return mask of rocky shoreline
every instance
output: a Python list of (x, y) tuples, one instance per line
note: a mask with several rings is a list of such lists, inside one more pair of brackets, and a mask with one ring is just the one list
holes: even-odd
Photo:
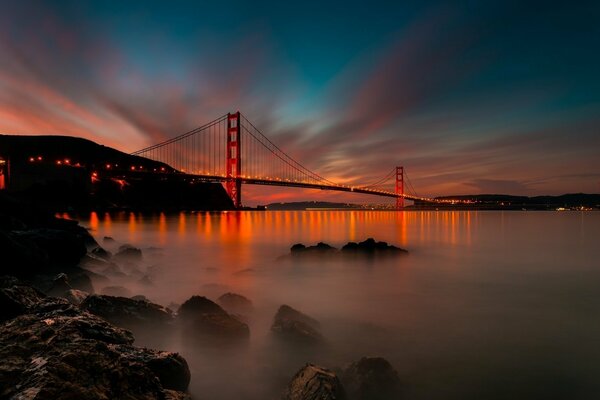
[[(192, 376), (187, 361), (178, 353), (134, 346), (136, 338), (157, 348), (165, 347), (163, 339), (180, 333), (182, 341), (193, 346), (215, 348), (248, 343), (251, 333), (247, 320), (255, 310), (252, 301), (236, 293), (225, 293), (215, 301), (200, 295), (193, 296), (180, 305), (162, 306), (113, 283), (112, 278), (134, 279), (140, 284), (152, 284), (151, 271), (140, 270), (139, 261), (157, 249), (141, 250), (126, 244), (120, 246), (111, 238), (104, 238), (104, 244), (114, 252), (99, 245), (89, 232), (75, 222), (58, 218), (43, 211), (1, 198), (0, 225), (0, 249), (3, 255), (0, 284), (0, 398), (21, 399), (191, 399), (188, 389)], [(379, 358), (364, 358), (344, 368), (329, 369), (308, 363), (281, 389), (284, 400), (330, 399), (379, 399), (398, 398), (400, 386), (397, 373), (386, 360)], [(281, 305), (273, 318), (270, 331), (273, 338), (289, 348), (297, 349), (327, 347), (328, 343), (317, 320), (288, 305)], [(370, 239), (364, 242), (346, 245), (341, 251), (321, 245), (310, 247), (292, 246), (292, 255), (321, 252), (371, 255), (402, 254), (404, 250)]]

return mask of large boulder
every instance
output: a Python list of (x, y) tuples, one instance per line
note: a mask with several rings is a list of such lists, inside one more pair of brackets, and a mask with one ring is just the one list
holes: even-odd
[(217, 304), (206, 298), (201, 296), (194, 296), (181, 305), (179, 309), (177, 318), (184, 325), (184, 336), (187, 338), (194, 338), (212, 342), (228, 342), (249, 339), (250, 333), (248, 325), (228, 313)]
[(105, 295), (90, 295), (79, 305), (82, 309), (97, 315), (118, 326), (123, 328), (135, 330), (141, 328), (158, 328), (163, 327), (171, 322), (173, 318), (170, 312), (162, 306), (143, 300), (136, 300), (124, 297), (117, 297)]
[(342, 375), (342, 381), (350, 399), (353, 400), (379, 400), (396, 399), (400, 398), (400, 380), (396, 371), (386, 359), (379, 357), (363, 357), (358, 361), (353, 363), (346, 368)]
[(282, 397), (283, 400), (345, 400), (346, 398), (343, 386), (335, 373), (327, 369), (311, 364), (307, 364), (293, 377)]
[(233, 293), (225, 293), (218, 298), (217, 301), (223, 308), (229, 312), (236, 314), (247, 315), (253, 311), (253, 305), (252, 301), (245, 297), (241, 295)]
[(321, 343), (324, 339), (320, 332), (320, 323), (313, 318), (287, 305), (281, 305), (275, 316), (271, 329), (277, 336), (283, 339), (301, 343), (314, 344)]
[(29, 309), (29, 313), (14, 318), (0, 326), (0, 385), (0, 398), (33, 398), (37, 400), (64, 399), (183, 399), (188, 396), (183, 392), (189, 383), (189, 369), (184, 359), (176, 354), (138, 348), (131, 345), (134, 339), (130, 332), (113, 326), (100, 318), (83, 311), (62, 299), (54, 298), (45, 298)]

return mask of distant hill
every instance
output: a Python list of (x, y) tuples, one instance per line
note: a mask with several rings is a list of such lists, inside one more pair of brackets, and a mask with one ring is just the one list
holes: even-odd
[(8, 193), (17, 199), (46, 206), (56, 210), (81, 209), (103, 209), (126, 208), (140, 210), (212, 210), (233, 209), (233, 204), (221, 184), (199, 182), (177, 172), (167, 164), (128, 154), (107, 146), (103, 146), (86, 139), (66, 136), (30, 136), (0, 135), (0, 158), (10, 162), (4, 164)]
[(525, 196), (517, 196), (502, 194), (491, 194), (469, 195), (451, 196), (437, 197), (438, 199), (457, 200), (471, 200), (481, 204), (501, 204), (517, 206), (543, 206), (551, 208), (560, 207), (600, 207), (600, 194), (573, 193), (554, 196), (535, 196), (531, 197)]

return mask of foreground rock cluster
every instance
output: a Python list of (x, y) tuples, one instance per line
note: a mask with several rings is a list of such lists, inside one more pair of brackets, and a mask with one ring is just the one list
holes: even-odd
[(154, 399), (189, 399), (185, 392), (190, 380), (189, 368), (184, 358), (175, 353), (144, 349), (133, 346), (134, 337), (130, 332), (112, 325), (108, 322), (60, 298), (47, 297), (35, 289), (20, 284), (11, 279), (4, 279), (0, 294), (1, 315), (0, 338), (0, 398), (47, 399), (96, 399), (119, 398)]

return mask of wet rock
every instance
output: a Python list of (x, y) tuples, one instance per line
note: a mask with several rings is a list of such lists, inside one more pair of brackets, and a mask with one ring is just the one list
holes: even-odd
[(278, 310), (275, 316), (271, 329), (277, 336), (283, 339), (289, 340), (302, 343), (314, 344), (322, 342), (324, 339), (319, 331), (320, 325), (318, 321), (287, 305), (282, 305)]
[(97, 315), (118, 326), (123, 328), (135, 330), (141, 328), (157, 328), (164, 327), (172, 321), (173, 317), (164, 307), (144, 300), (136, 300), (124, 297), (118, 297), (103, 295), (90, 295), (80, 304), (82, 309)]
[(114, 259), (118, 261), (138, 262), (142, 260), (142, 252), (140, 249), (127, 244), (120, 246), (118, 252), (114, 255)]
[(92, 249), (90, 253), (96, 257), (107, 261), (111, 259), (112, 255), (112, 253), (106, 250), (101, 247), (97, 247), (93, 249)]
[(64, 298), (72, 304), (76, 305), (80, 305), (89, 295), (87, 292), (75, 289), (69, 289), (60, 296), (60, 297)]
[(29, 286), (15, 285), (10, 285), (10, 282), (6, 282), (7, 286), (0, 289), (0, 321), (5, 321), (26, 313), (32, 310), (45, 296), (43, 293)]
[(357, 243), (353, 242), (349, 242), (343, 246), (341, 250), (343, 254), (350, 254), (354, 255), (358, 254), (369, 255), (396, 255), (403, 254), (407, 253), (407, 251), (392, 245), (388, 245), (386, 242), (380, 241), (375, 241), (372, 237), (362, 242)]
[(186, 390), (189, 380), (189, 369), (183, 358), (175, 354), (139, 348), (132, 346), (133, 336), (125, 330), (115, 327), (98, 317), (82, 311), (62, 299), (46, 297), (30, 309), (30, 313), (21, 315), (0, 326), (0, 384), (0, 398), (33, 398), (37, 400), (64, 399), (103, 399), (116, 398), (141, 399), (186, 398), (185, 393), (169, 392)]
[(400, 398), (400, 381), (396, 371), (386, 359), (378, 357), (364, 357), (346, 368), (341, 377), (345, 388), (349, 398), (353, 400), (379, 400), (396, 399)]
[(218, 305), (205, 297), (199, 296), (194, 296), (182, 304), (178, 311), (177, 317), (184, 327), (184, 335), (188, 338), (194, 337), (212, 341), (235, 341), (248, 339), (250, 334), (248, 325), (242, 322), (235, 317), (229, 314)]
[(64, 273), (60, 273), (54, 277), (52, 281), (52, 285), (49, 290), (45, 291), (47, 295), (57, 297), (61, 297), (67, 291), (73, 289), (69, 283), (68, 276)]
[(346, 398), (343, 386), (335, 373), (327, 369), (311, 364), (307, 364), (293, 377), (286, 390), (283, 396), (283, 400), (345, 400)]
[(101, 290), (101, 294), (109, 296), (120, 297), (131, 297), (132, 294), (130, 290), (122, 286), (106, 286)]
[(253, 311), (253, 306), (252, 301), (245, 297), (241, 295), (233, 293), (225, 293), (218, 298), (217, 301), (224, 309), (231, 313), (238, 314), (247, 315)]

